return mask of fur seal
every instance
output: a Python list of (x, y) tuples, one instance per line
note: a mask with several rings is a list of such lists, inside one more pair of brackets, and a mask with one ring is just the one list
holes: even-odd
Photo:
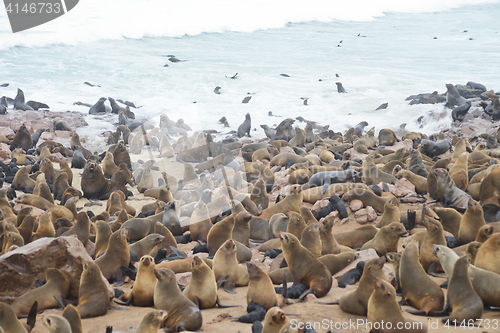
[(62, 313), (62, 315), (69, 323), (71, 327), (71, 333), (83, 333), (83, 329), (80, 315), (77, 310), (72, 304), (68, 304)]
[(461, 96), (460, 95), (457, 89), (454, 85), (450, 84), (446, 84), (447, 91), (446, 96), (446, 101), (445, 106), (450, 108), (455, 106), (459, 106), (465, 103), (466, 103), (466, 99)]
[(367, 316), (367, 308), (369, 299), (374, 289), (374, 283), (376, 278), (385, 279), (385, 275), (382, 269), (386, 261), (386, 257), (382, 257), (376, 258), (370, 260), (365, 264), (362, 275), (357, 288), (353, 291), (342, 296), (339, 301), (339, 304), (342, 310), (348, 313), (364, 316)]
[(192, 331), (196, 331), (200, 329), (203, 321), (201, 313), (197, 306), (183, 294), (178, 287), (175, 275), (171, 270), (163, 268), (154, 270), (157, 281), (154, 293), (154, 303), (156, 308), (167, 311), (168, 315), (164, 324), (166, 332), (176, 332), (184, 330)]
[(17, 94), (14, 100), (14, 109), (16, 110), (31, 111), (35, 110), (32, 107), (25, 103), (25, 99), (24, 92), (20, 89), (18, 88)]
[(67, 319), (61, 316), (55, 315), (48, 315), (44, 317), (42, 321), (50, 333), (66, 333), (71, 332), (71, 328), (70, 324)]
[(378, 137), (379, 145), (393, 146), (398, 140), (395, 133), (392, 130), (388, 129), (381, 129), (379, 132)]
[(426, 139), (422, 139), (420, 143), (420, 147), (419, 148), (420, 152), (431, 158), (433, 158), (437, 156), (442, 154), (451, 149), (452, 146), (449, 140), (447, 139), (437, 142), (437, 143), (431, 140)]
[(235, 242), (231, 239), (229, 239), (222, 244), (214, 255), (213, 264), (213, 271), (217, 282), (222, 278), (226, 280), (224, 284), (224, 289), (230, 293), (234, 293), (234, 286), (244, 286), (248, 285), (249, 277), (246, 267), (238, 264), (236, 246)]
[(335, 82), (335, 85), (336, 83), (338, 93), (346, 93), (346, 91), (343, 86), (341, 82)]
[[(368, 301), (367, 308), (367, 319), (374, 327), (371, 331), (375, 333), (403, 332), (408, 333), (428, 333), (427, 325), (404, 317), (402, 313), (399, 305), (396, 300), (396, 292), (392, 285), (382, 279), (376, 278), (373, 287), (373, 291)], [(376, 327), (385, 327), (385, 329), (377, 329)]]
[(471, 242), (475, 240), (479, 230), (482, 227), (486, 224), (484, 219), (483, 210), (480, 204), (471, 198), (469, 198), (466, 210), (461, 219), (458, 234), (459, 244), (465, 244)]
[(343, 183), (351, 181), (356, 182), (360, 182), (361, 179), (361, 175), (359, 171), (352, 169), (346, 169), (348, 170), (336, 171), (326, 171), (318, 172), (312, 175), (308, 183), (308, 187), (310, 188), (318, 186), (322, 186), (322, 193), (326, 192), (326, 190), (331, 184), (338, 183)]
[(465, 210), (467, 208), (470, 197), (468, 194), (456, 187), (456, 186), (446, 170), (438, 168), (439, 169), (433, 169), (430, 173), (435, 177), (437, 185), (437, 195), (440, 201), (443, 203), (444, 207), (451, 207), (456, 209), (460, 212)]
[(90, 200), (92, 199), (107, 200), (112, 192), (116, 190), (121, 190), (127, 198), (128, 194), (128, 191), (125, 186), (125, 185), (112, 182), (105, 178), (101, 168), (97, 163), (92, 161), (88, 161), (85, 165), (82, 175), (81, 182), (81, 187), (84, 197)]
[(155, 263), (153, 257), (145, 255), (140, 257), (139, 264), (135, 281), (131, 290), (128, 291), (120, 297), (120, 304), (124, 304), (145, 307), (152, 307), (154, 304), (154, 291), (157, 280), (154, 270), (155, 270)]
[(248, 112), (245, 116), (245, 119), (243, 123), (238, 127), (237, 134), (239, 138), (240, 138), (246, 135), (249, 137), (251, 137), (250, 133), (251, 127), (251, 120), (250, 115)]
[(471, 106), (471, 102), (467, 100), (465, 103), (453, 108), (452, 113), (451, 111), (452, 118), (454, 121), (458, 121), (457, 120), (461, 122), (463, 121), (465, 116), (469, 110)]
[(218, 301), (217, 290), (217, 285), (213, 271), (203, 260), (196, 256), (194, 256), (191, 265), (191, 272), (192, 274), (189, 283), (183, 291), (183, 294), (200, 309), (205, 309), (214, 307)]
[(85, 167), (87, 160), (84, 156), (82, 150), (81, 146), (75, 146), (74, 151), (73, 149), (72, 163), (71, 167), (74, 168), (82, 169)]
[(266, 313), (263, 326), (262, 333), (280, 333), (282, 328), (290, 322), (290, 321), (286, 314), (278, 307), (274, 307), (269, 309)]
[(106, 314), (111, 301), (112, 296), (109, 291), (102, 277), (101, 271), (96, 263), (90, 260), (84, 260), (83, 265), (83, 270), (80, 281), (78, 300), (78, 305), (76, 308), (79, 313), (81, 318), (85, 318), (101, 316)]
[(107, 250), (103, 255), (95, 260), (95, 264), (99, 267), (103, 275), (106, 279), (119, 278), (121, 277), (120, 266), (129, 267), (130, 257), (129, 247), (127, 242), (128, 228), (124, 228), (116, 231), (110, 236)]
[(177, 211), (175, 201), (170, 201), (165, 204), (164, 210), (161, 223), (175, 236), (179, 236), (183, 234), (182, 229), (180, 222), (180, 218)]
[(155, 310), (157, 311), (152, 311), (146, 314), (135, 332), (138, 333), (155, 333), (159, 330), (161, 325), (165, 320), (167, 318), (168, 314), (162, 311)]
[(269, 220), (274, 214), (287, 212), (288, 211), (298, 211), (298, 210), (302, 204), (303, 199), (302, 194), (302, 189), (300, 185), (292, 185), (290, 192), (283, 200), (272, 206), (264, 210), (260, 216), (262, 218)]
[(470, 264), (467, 256), (464, 256), (456, 261), (451, 277), (449, 278), (448, 291), (448, 303), (452, 313), (449, 316), (442, 319), (443, 323), (450, 322), (460, 323), (473, 321), (473, 322), (481, 318), (483, 313), (483, 303), (481, 299), (474, 290), (469, 275), (468, 268)]
[(476, 267), (491, 271), (500, 274), (500, 266), (498, 258), (499, 258), (500, 248), (499, 246), (500, 242), (500, 234), (496, 233), (498, 234), (493, 234), (490, 238), (485, 241), (478, 250), (476, 255), (475, 264)]
[(12, 141), (10, 144), (11, 150), (15, 148), (21, 148), (25, 151), (27, 151), (32, 148), (33, 144), (31, 137), (31, 135), (26, 127), (24, 123), (23, 123), (16, 132)]
[(247, 304), (254, 302), (263, 306), (267, 310), (277, 305), (277, 300), (275, 290), (271, 278), (263, 270), (253, 263), (248, 262), (247, 265), (248, 273), (250, 278), (247, 291)]
[(46, 283), (41, 287), (32, 290), (24, 294), (15, 300), (12, 304), (12, 306), (17, 316), (27, 315), (35, 301), (38, 303), (37, 311), (41, 311), (47, 309), (59, 307), (59, 304), (55, 298), (56, 297), (60, 297), (64, 299), (68, 296), (70, 285), (69, 279), (64, 273), (57, 269), (53, 268), (49, 268), (46, 273)]
[(152, 233), (139, 240), (129, 246), (129, 250), (137, 254), (137, 258), (141, 258), (151, 253), (154, 248), (159, 244), (162, 243), (165, 237), (159, 234)]
[(299, 241), (297, 237), (289, 233), (281, 233), (280, 236), (284, 257), (293, 276), (294, 285), (302, 283), (310, 287), (299, 298), (299, 300), (303, 300), (306, 295), (313, 292), (317, 298), (325, 296), (330, 290), (332, 283), (332, 277), (328, 268), (306, 249)]
[(414, 313), (428, 314), (431, 311), (441, 311), (444, 306), (444, 294), (440, 287), (433, 281), (429, 278), (419, 261), (418, 246), (417, 241), (412, 241), (405, 249), (402, 255), (399, 270), (402, 295), (403, 301), (420, 310)]
[(433, 245), (447, 245), (445, 237), (444, 238), (443, 228), (441, 224), (438, 220), (434, 218), (429, 216), (424, 216), (422, 222), (426, 228), (426, 232), (423, 240), (420, 247), (420, 261), (424, 270), (428, 273), (429, 269), (433, 265), (434, 271), (438, 271), (442, 270), (440, 263), (438, 258), (434, 256), (433, 252)]
[(106, 112), (106, 107), (104, 104), (104, 103), (107, 99), (105, 97), (101, 97), (94, 105), (90, 107), (89, 112), (89, 114), (93, 115)]

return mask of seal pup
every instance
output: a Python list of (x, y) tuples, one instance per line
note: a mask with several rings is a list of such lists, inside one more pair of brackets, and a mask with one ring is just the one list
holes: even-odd
[[(428, 333), (427, 325), (424, 323), (417, 324), (418, 322), (404, 317), (402, 313), (399, 305), (396, 300), (396, 291), (392, 285), (382, 279), (376, 278), (373, 287), (373, 291), (368, 301), (367, 308), (367, 319), (374, 328), (370, 332), (377, 333), (399, 332), (412, 333)], [(387, 329), (377, 329), (376, 326), (380, 327), (382, 322)], [(396, 328), (402, 324), (404, 328)], [(372, 327), (368, 324), (366, 325)]]
[(14, 100), (14, 109), (17, 110), (21, 110), (25, 111), (34, 110), (33, 108), (25, 103), (25, 99), (24, 92), (20, 89), (18, 88), (17, 94)]
[(83, 265), (83, 270), (80, 281), (77, 311), (79, 312), (81, 318), (87, 318), (101, 316), (106, 314), (111, 301), (110, 293), (102, 277), (101, 271), (96, 263), (90, 260), (84, 260)]
[(89, 114), (93, 115), (106, 112), (106, 107), (104, 104), (104, 103), (107, 99), (105, 97), (101, 97), (94, 105), (90, 107), (89, 112)]
[(174, 272), (169, 269), (163, 268), (154, 270), (157, 281), (155, 285), (154, 298), (154, 303), (156, 308), (167, 311), (168, 315), (164, 324), (166, 332), (176, 332), (184, 330), (192, 331), (196, 331), (200, 329), (202, 325), (202, 315), (198, 307), (184, 295), (178, 287), (176, 278)]
[(281, 332), (282, 327), (289, 323), (290, 321), (286, 314), (278, 307), (273, 307), (268, 310), (265, 317), (263, 326), (262, 333), (277, 333)]
[(251, 120), (250, 115), (248, 112), (245, 116), (245, 119), (243, 123), (238, 127), (237, 134), (239, 138), (240, 138), (246, 135), (249, 137), (251, 137), (250, 133), (251, 127)]

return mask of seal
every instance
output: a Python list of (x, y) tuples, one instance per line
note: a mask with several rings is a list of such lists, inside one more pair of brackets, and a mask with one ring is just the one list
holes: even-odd
[(479, 203), (471, 198), (469, 198), (466, 211), (465, 211), (460, 222), (460, 226), (458, 232), (458, 239), (460, 244), (466, 244), (475, 240), (481, 227), (485, 226), (485, 221), (482, 207)]
[(451, 114), (454, 121), (458, 121), (461, 122), (463, 121), (465, 116), (469, 110), (471, 106), (471, 102), (467, 100), (465, 103), (454, 108), (453, 109)]
[[(170, 201), (165, 204), (164, 210), (161, 223), (166, 227), (167, 227), (174, 236), (178, 236), (182, 235), (182, 228), (180, 222), (180, 218), (177, 212), (176, 205), (175, 201)], [(196, 220), (192, 218), (192, 221), (198, 221)]]
[(69, 295), (70, 283), (68, 278), (64, 273), (57, 269), (53, 268), (49, 268), (46, 272), (46, 283), (40, 287), (29, 291), (18, 298), (11, 305), (17, 316), (23, 316), (28, 314), (35, 300), (38, 304), (37, 310), (40, 311), (47, 309), (55, 308), (60, 305), (54, 297), (60, 297), (64, 299)]
[(55, 315), (48, 315), (44, 317), (42, 321), (50, 333), (64, 333), (71, 332), (71, 328), (70, 324), (67, 319), (61, 316)]
[(468, 175), (468, 163), (469, 153), (465, 152), (460, 154), (458, 158), (450, 169), (449, 172), (450, 177), (458, 188), (466, 192), (469, 182)]
[(25, 151), (27, 151), (32, 148), (33, 144), (31, 137), (31, 135), (26, 127), (24, 123), (23, 123), (16, 132), (13, 139), (10, 144), (11, 150), (13, 150), (16, 148), (20, 148), (24, 150)]
[(431, 158), (435, 158), (437, 156), (442, 154), (451, 149), (452, 146), (449, 140), (446, 139), (438, 142), (437, 143), (431, 140), (426, 139), (422, 139), (420, 143), (420, 147), (418, 148), (420, 152)]
[(343, 183), (351, 181), (356, 182), (360, 182), (361, 178), (361, 174), (359, 171), (352, 169), (346, 169), (348, 170), (336, 171), (324, 171), (318, 172), (312, 175), (308, 183), (308, 188), (310, 188), (318, 186), (322, 186), (322, 193), (326, 192), (326, 190), (331, 184), (338, 183)]
[(266, 313), (263, 326), (262, 333), (277, 333), (281, 332), (281, 330), (285, 325), (289, 324), (290, 321), (286, 314), (278, 307), (274, 307), (269, 309)]
[(77, 311), (79, 312), (81, 318), (87, 318), (101, 316), (105, 315), (107, 312), (113, 295), (111, 295), (103, 279), (98, 265), (90, 260), (83, 260), (83, 270), (80, 281)]
[(427, 193), (427, 178), (417, 175), (412, 172), (408, 170), (401, 169), (397, 167), (396, 166), (393, 170), (393, 175), (398, 179), (405, 178), (409, 181), (415, 186), (415, 190), (418, 194), (422, 194)]
[(379, 229), (372, 225), (366, 225), (356, 228), (355, 230), (344, 232), (338, 233), (334, 233), (334, 236), (338, 243), (341, 245), (349, 247), (353, 249), (357, 249), (361, 248), (364, 244), (374, 238), (377, 233)]
[(337, 84), (337, 89), (338, 93), (346, 93), (346, 91), (343, 86), (341, 82), (335, 82), (336, 86)]
[(449, 207), (457, 209), (460, 213), (466, 210), (470, 196), (466, 193), (458, 188), (456, 186), (446, 170), (438, 168), (439, 169), (433, 169), (430, 173), (435, 177), (437, 186), (437, 195), (440, 201), (443, 203), (444, 207)]
[(161, 325), (165, 320), (167, 317), (167, 313), (160, 311), (156, 310), (156, 311), (149, 312), (149, 313), (145, 315), (135, 332), (138, 333), (157, 333)]
[(72, 163), (71, 167), (74, 168), (82, 169), (85, 167), (87, 160), (84, 156), (82, 151), (81, 146), (75, 146), (74, 151), (73, 149)]
[(378, 258), (375, 258), (370, 260), (365, 264), (362, 275), (357, 288), (351, 292), (344, 295), (340, 298), (339, 303), (342, 310), (348, 313), (364, 316), (367, 316), (367, 308), (369, 299), (374, 289), (374, 283), (376, 278), (385, 279), (385, 275), (382, 269), (386, 261), (385, 257)]
[(130, 256), (129, 247), (127, 242), (128, 228), (123, 228), (116, 231), (110, 236), (107, 250), (103, 255), (95, 260), (95, 264), (99, 267), (104, 277), (109, 280), (113, 278), (118, 279), (123, 278), (120, 270), (120, 266), (128, 267), (130, 262)]
[(104, 103), (107, 99), (105, 97), (101, 97), (94, 105), (90, 107), (89, 112), (89, 114), (94, 115), (101, 113), (105, 113), (106, 111), (106, 107), (104, 104)]
[(18, 87), (16, 98), (15, 96), (14, 103), (14, 109), (16, 110), (31, 111), (35, 110), (32, 107), (25, 103), (25, 99), (24, 92), (20, 89)]
[(159, 244), (162, 243), (165, 237), (159, 234), (153, 233), (146, 236), (140, 240), (134, 243), (129, 246), (129, 250), (135, 253), (138, 258), (143, 258), (141, 257), (146, 256), (151, 253), (154, 248)]
[(191, 272), (192, 274), (189, 283), (183, 291), (183, 294), (200, 309), (214, 308), (216, 304), (219, 304), (217, 293), (217, 285), (213, 271), (200, 257), (194, 256), (191, 265)]
[(388, 129), (381, 129), (379, 132), (378, 137), (379, 145), (393, 146), (398, 140), (395, 133), (392, 130)]
[(428, 172), (422, 159), (422, 155), (421, 155), (420, 151), (416, 150), (417, 149), (412, 149), (411, 151), (411, 155), (410, 159), (408, 163), (407, 169), (417, 175), (427, 178), (428, 176)]
[(440, 222), (432, 217), (428, 216), (423, 216), (423, 223), (426, 228), (426, 232), (423, 240), (420, 246), (420, 261), (424, 270), (427, 272), (431, 271), (435, 272), (442, 271), (442, 268), (438, 258), (434, 254), (433, 245), (448, 245), (444, 236), (443, 228)]
[(236, 244), (232, 239), (228, 239), (218, 249), (214, 256), (212, 268), (217, 282), (222, 278), (225, 278), (224, 289), (230, 293), (235, 293), (234, 288), (236, 286), (244, 286), (248, 285), (249, 277), (246, 267), (238, 264), (236, 249)]
[(251, 192), (250, 199), (251, 200), (258, 206), (260, 205), (261, 209), (267, 209), (269, 204), (269, 196), (266, 190), (265, 182), (263, 178), (259, 178), (259, 179), (254, 185)]
[(393, 197), (385, 203), (382, 217), (378, 223), (376, 225), (377, 228), (381, 228), (395, 221), (399, 221), (400, 220), (400, 216), (399, 205), (397, 198)]
[(239, 126), (237, 132), (238, 137), (240, 138), (246, 135), (249, 137), (251, 137), (250, 133), (251, 127), (251, 120), (250, 115), (248, 112), (245, 116), (245, 118), (244, 122), (240, 125)]
[(32, 167), (33, 166), (29, 165), (19, 169), (16, 173), (14, 177), (13, 183), (14, 185), (17, 190), (21, 190), (21, 187), (24, 187), (26, 189), (33, 189), (36, 185), (36, 181), (35, 181), (29, 177), (29, 173), (31, 172)]
[(128, 291), (120, 297), (118, 301), (115, 298), (115, 303), (145, 307), (154, 307), (154, 291), (157, 280), (154, 272), (155, 268), (155, 263), (153, 257), (145, 255), (140, 258), (135, 281), (131, 290)]
[(125, 186), (125, 185), (112, 182), (105, 178), (101, 168), (97, 163), (92, 161), (88, 161), (85, 165), (82, 175), (81, 182), (81, 188), (83, 192), (84, 197), (90, 200), (107, 200), (112, 192), (116, 190), (121, 190), (127, 198), (128, 194), (128, 191)]
[(125, 163), (130, 170), (132, 169), (131, 165), (131, 161), (129, 153), (123, 141), (120, 141), (117, 145), (113, 152), (113, 158), (116, 165), (120, 165), (121, 163)]
[[(402, 313), (399, 305), (396, 300), (396, 292), (391, 284), (382, 279), (376, 278), (373, 287), (373, 291), (368, 301), (367, 308), (367, 320), (375, 327), (381, 327), (380, 323), (384, 323), (384, 327), (391, 327), (395, 330), (384, 330), (375, 328), (371, 330), (374, 333), (394, 332), (417, 333), (428, 333), (427, 326), (424, 322), (419, 324), (415, 321), (404, 317)], [(403, 325), (404, 329), (395, 329), (399, 325)]]
[(280, 213), (284, 213), (288, 211), (298, 211), (303, 202), (302, 190), (301, 186), (296, 184), (297, 185), (292, 185), (290, 192), (283, 200), (272, 206), (264, 210), (260, 216), (262, 218), (268, 220), (275, 214)]
[(476, 267), (480, 268), (500, 274), (499, 258), (500, 248), (500, 234), (496, 233), (498, 234), (493, 234), (490, 238), (485, 241), (478, 250), (476, 255), (475, 264)]
[(432, 311), (441, 311), (444, 306), (444, 294), (440, 287), (433, 281), (429, 278), (419, 261), (418, 246), (417, 242), (413, 240), (407, 246), (402, 254), (399, 271), (402, 296), (402, 300), (421, 311), (408, 312), (415, 314), (428, 314)]
[(455, 106), (459, 106), (465, 103), (466, 103), (466, 99), (461, 96), (460, 95), (457, 89), (454, 85), (450, 84), (446, 84), (447, 91), (446, 96), (446, 101), (445, 106), (450, 108)]
[(247, 304), (253, 302), (261, 305), (267, 310), (277, 305), (277, 300), (275, 291), (272, 280), (263, 270), (253, 263), (248, 262), (247, 264), (248, 273), (250, 278), (247, 291)]
[(376, 251), (379, 256), (383, 256), (390, 252), (397, 252), (397, 247), (399, 239), (402, 235), (406, 234), (407, 232), (403, 224), (397, 222), (393, 222), (388, 225), (381, 228), (374, 237), (373, 239), (365, 243), (361, 248), (361, 250), (372, 248)]
[(83, 330), (80, 315), (76, 309), (72, 304), (68, 304), (62, 313), (62, 317), (63, 317), (69, 322), (71, 329), (71, 333), (83, 333)]
[(449, 280), (448, 289), (448, 303), (452, 313), (449, 316), (442, 319), (443, 323), (450, 322), (473, 322), (481, 318), (483, 313), (483, 303), (481, 299), (474, 290), (470, 278), (468, 268), (470, 264), (468, 256), (464, 256), (456, 261), (452, 274)]
[(294, 285), (301, 283), (307, 285), (309, 289), (304, 292), (299, 298), (299, 301), (303, 300), (307, 294), (312, 293), (319, 298), (325, 296), (330, 290), (332, 283), (332, 277), (328, 268), (306, 249), (299, 241), (297, 237), (289, 233), (281, 233), (280, 236), (284, 257), (293, 276)]
[(171, 270), (163, 268), (164, 269), (155, 269), (155, 275), (158, 280), (155, 286), (154, 295), (154, 303), (156, 308), (167, 311), (168, 315), (164, 324), (166, 332), (178, 332), (183, 330), (196, 331), (200, 329), (203, 321), (201, 313), (197, 306), (183, 294), (178, 287), (175, 275)]

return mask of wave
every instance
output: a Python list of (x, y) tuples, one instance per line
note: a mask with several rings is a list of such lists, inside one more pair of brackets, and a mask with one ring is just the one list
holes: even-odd
[(464, 6), (499, 2), (499, 0), (356, 0), (349, 1), (339, 0), (313, 0), (305, 2), (301, 0), (258, 0), (254, 1), (242, 0), (184, 0), (180, 1), (150, 0), (81, 0), (74, 9), (55, 20), (20, 33), (12, 34), (6, 12), (0, 8), (0, 31), (2, 35), (0, 42), (0, 50), (17, 46), (32, 47), (54, 44), (65, 44), (70, 45), (101, 40), (139, 39), (149, 37), (178, 37), (208, 33), (241, 32), (252, 32), (257, 30), (281, 28), (290, 23), (345, 21), (368, 21), (377, 19), (389, 13), (428, 13), (449, 10)]

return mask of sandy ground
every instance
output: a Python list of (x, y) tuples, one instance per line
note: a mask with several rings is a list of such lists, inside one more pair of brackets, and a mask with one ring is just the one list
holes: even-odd
[[(316, 304), (317, 299), (313, 296), (308, 296), (305, 302), (286, 306), (283, 310), (293, 319), (302, 320), (314, 326), (316, 332), (368, 332), (364, 324), (357, 327), (351, 325), (355, 323), (366, 319), (366, 317), (351, 315), (342, 311), (338, 305), (326, 305)], [(207, 332), (251, 332), (251, 325), (234, 322), (231, 318), (246, 314), (246, 287), (239, 287), (236, 294), (229, 294), (220, 288), (218, 292), (221, 303), (225, 305), (236, 305), (240, 307), (228, 308), (217, 308), (202, 310), (203, 322), (202, 331)], [(113, 326), (113, 332), (134, 332), (143, 318), (153, 308), (127, 307), (115, 305), (105, 316), (82, 320), (85, 333), (105, 332), (106, 326)], [(426, 322), (429, 327), (429, 332), (498, 332), (500, 325), (500, 312), (496, 311), (486, 310), (483, 316), (484, 320), (491, 320), (488, 327), (484, 322), (482, 328), (448, 328), (444, 327), (439, 317), (429, 318), (415, 316), (405, 313), (407, 317)], [(150, 153), (143, 149), (143, 153), (139, 155), (131, 155), (133, 161), (140, 159), (146, 161), (152, 156), (156, 160), (163, 170), (178, 178), (182, 178), (183, 166), (172, 159), (161, 159), (157, 157), (158, 153)], [(134, 194), (127, 202), (139, 211), (143, 205), (154, 202), (154, 199), (145, 197), (137, 192), (136, 187), (130, 188)], [(334, 285), (326, 297), (321, 298), (321, 302), (330, 302), (338, 300), (342, 295), (357, 287), (351, 286), (344, 289), (337, 287), (334, 280)], [(37, 333), (47, 332), (41, 321), (45, 314), (61, 314), (61, 310), (48, 310), (38, 316), (36, 326), (32, 332)], [(351, 215), (348, 223), (334, 226), (334, 233), (344, 231), (352, 230), (360, 226)], [(264, 261), (263, 254), (255, 253), (252, 260), (268, 270), (270, 260)], [(73, 186), (79, 189), (82, 170), (73, 169), (74, 177)], [(101, 200), (102, 206), (84, 207), (98, 214), (105, 209), (105, 202)], [(414, 209), (418, 208), (419, 204), (403, 204), (399, 207), (402, 212), (410, 208)], [(178, 246), (187, 253), (196, 243)], [(83, 207), (89, 200), (81, 199), (78, 203), (78, 207)], [(132, 281), (119, 288), (125, 290), (132, 287)], [(438, 284), (444, 283), (445, 278), (434, 278)], [(155, 171), (155, 179), (160, 177), (159, 171)], [(402, 310), (411, 308), (403, 305)]]

